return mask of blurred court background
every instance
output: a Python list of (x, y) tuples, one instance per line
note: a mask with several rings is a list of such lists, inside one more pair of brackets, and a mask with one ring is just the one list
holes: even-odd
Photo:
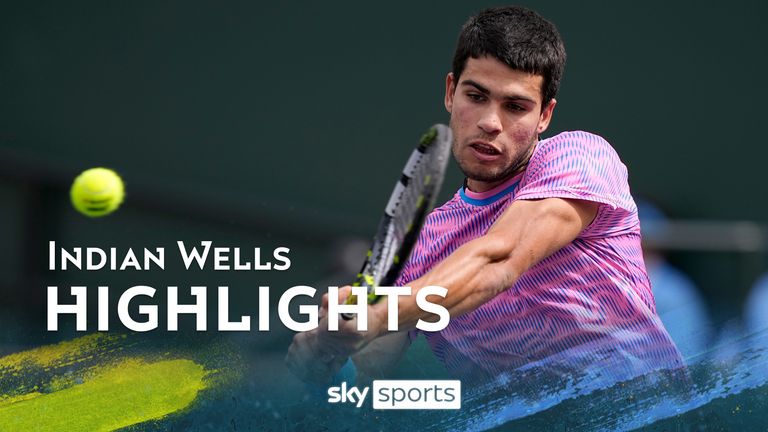
[[(62, 318), (61, 333), (45, 332), (45, 286), (110, 285), (113, 305), (119, 292), (139, 283), (157, 288), (160, 305), (167, 285), (178, 285), (183, 293), (190, 285), (229, 286), (233, 316), (257, 314), (256, 287), (269, 284), (274, 296), (297, 283), (321, 287), (348, 282), (360, 263), (359, 251), (374, 231), (384, 202), (413, 143), (430, 124), (449, 120), (442, 104), (445, 78), (459, 28), (468, 16), (493, 2), (69, 2), (2, 2), (0, 17), (0, 354), (74, 336), (72, 319)], [(646, 239), (696, 284), (716, 332), (740, 319), (750, 288), (768, 265), (766, 255), (765, 134), (767, 7), (763, 2), (641, 2), (523, 2), (557, 24), (569, 55), (554, 120), (545, 136), (579, 128), (607, 137), (628, 167), (633, 192), (653, 202), (669, 219)], [(176, 251), (177, 239), (191, 244), (210, 239), (217, 246), (260, 248), (267, 255), (277, 246), (290, 246), (292, 266), (288, 272), (238, 272), (184, 271)], [(63, 247), (166, 248), (166, 271), (47, 271), (49, 240)], [(77, 214), (69, 204), (68, 187), (77, 173), (94, 165), (114, 168), (126, 179), (127, 199), (121, 210), (109, 217), (94, 221)], [(275, 319), (272, 332), (237, 336), (253, 350), (282, 356), (291, 336)], [(452, 165), (442, 197), (447, 199), (462, 183), (458, 170)]]

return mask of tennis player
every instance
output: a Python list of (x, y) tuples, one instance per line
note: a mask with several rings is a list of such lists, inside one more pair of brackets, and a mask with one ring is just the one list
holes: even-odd
[(355, 321), (342, 321), (338, 332), (328, 332), (325, 321), (314, 331), (297, 334), (289, 350), (286, 364), (303, 380), (326, 383), (352, 354), (359, 376), (374, 378), (385, 374), (399, 359), (415, 335), (416, 321), (436, 318), (417, 307), (415, 293), (424, 286), (437, 285), (448, 289), (446, 298), (429, 297), (430, 302), (442, 304), (451, 314), (450, 324), (440, 332), (424, 333), (436, 357), (456, 376), (471, 380), (486, 380), (528, 364), (553, 359), (559, 366), (608, 368), (617, 380), (656, 370), (682, 366), (679, 354), (658, 318), (641, 251), (639, 220), (627, 180), (627, 169), (609, 143), (598, 135), (582, 131), (566, 132), (541, 140), (552, 119), (566, 56), (563, 43), (554, 25), (534, 12), (517, 6), (488, 9), (469, 19), (460, 32), (451, 72), (446, 77), (444, 101), (454, 138), (451, 152), (467, 179), (454, 197), (430, 214), (396, 286), (410, 286), (415, 294), (398, 299), (399, 332), (387, 332), (387, 301), (370, 306), (368, 331), (357, 332)]

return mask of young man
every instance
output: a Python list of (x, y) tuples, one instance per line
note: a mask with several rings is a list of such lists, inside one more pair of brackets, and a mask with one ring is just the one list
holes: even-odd
[(456, 376), (484, 380), (549, 358), (560, 369), (610, 366), (619, 380), (655, 369), (681, 367), (680, 357), (657, 316), (642, 258), (637, 210), (628, 186), (626, 168), (610, 145), (601, 137), (585, 132), (568, 132), (540, 141), (552, 118), (566, 54), (556, 27), (534, 12), (520, 7), (487, 9), (464, 24), (446, 84), (445, 106), (451, 116), (450, 125), (454, 135), (452, 153), (466, 177), (465, 184), (452, 199), (429, 214), (417, 244), (396, 286), (412, 286), (413, 296), (398, 299), (399, 333), (387, 332), (387, 303), (382, 301), (369, 308), (368, 332), (356, 332), (356, 321), (341, 322), (339, 332), (329, 332), (324, 318), (317, 330), (296, 335), (286, 360), (291, 370), (304, 380), (325, 383), (352, 354), (360, 375), (378, 376), (401, 357), (418, 320), (432, 318), (416, 306), (416, 291), (432, 284), (448, 288), (445, 299), (430, 297), (450, 311), (450, 325), (439, 333), (424, 333), (438, 359)]

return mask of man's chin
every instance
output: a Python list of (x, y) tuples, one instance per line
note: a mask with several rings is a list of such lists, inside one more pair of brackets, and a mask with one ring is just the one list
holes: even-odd
[(464, 174), (465, 177), (471, 180), (486, 183), (492, 183), (504, 180), (512, 174), (505, 171), (507, 170), (491, 170), (487, 167), (472, 168), (470, 169), (460, 166), (460, 168)]
[(478, 182), (483, 183), (487, 185), (492, 184), (497, 184), (503, 182), (509, 178), (508, 174), (507, 176), (502, 175), (496, 176), (487, 176), (489, 175), (481, 176), (476, 176), (468, 175), (465, 172), (465, 177), (470, 180), (474, 182)]

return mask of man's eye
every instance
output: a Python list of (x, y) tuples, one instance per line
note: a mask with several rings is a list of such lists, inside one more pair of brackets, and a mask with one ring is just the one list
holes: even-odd
[(469, 99), (473, 101), (478, 102), (482, 101), (484, 98), (484, 96), (480, 94), (476, 93), (468, 93), (467, 95)]
[(507, 109), (511, 111), (525, 111), (525, 109), (519, 105), (515, 104), (507, 104)]

